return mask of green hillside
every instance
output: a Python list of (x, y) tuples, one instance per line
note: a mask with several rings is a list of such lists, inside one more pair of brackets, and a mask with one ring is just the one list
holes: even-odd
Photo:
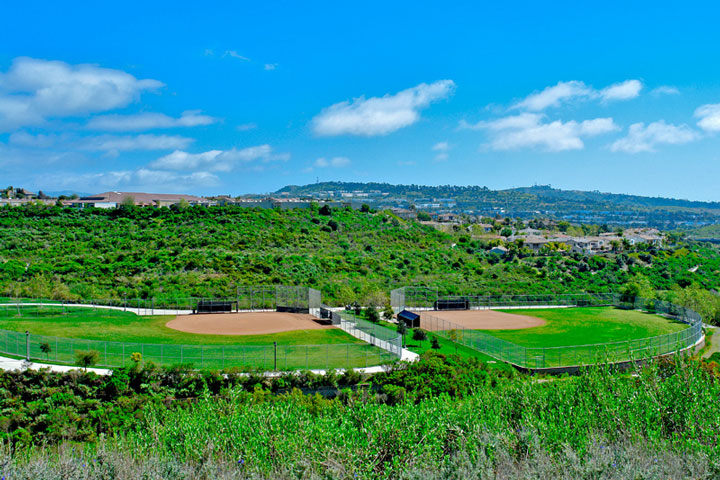
[(264, 210), (235, 207), (194, 207), (183, 210), (126, 208), (114, 210), (76, 210), (53, 208), (0, 208), (0, 295), (65, 299), (84, 298), (165, 298), (234, 295), (237, 284), (286, 284), (305, 285), (320, 289), (328, 303), (343, 304), (356, 300), (381, 304), (393, 287), (414, 284), (434, 285), (448, 293), (521, 294), (586, 291), (618, 291), (630, 280), (641, 288), (667, 291), (695, 286), (705, 289), (720, 288), (720, 256), (711, 248), (693, 245), (669, 249), (631, 250), (618, 254), (590, 257), (579, 254), (538, 257), (521, 248), (513, 248), (503, 259), (489, 254), (487, 241), (470, 235), (461, 225), (456, 232), (444, 233), (413, 221), (402, 221), (388, 212), (366, 213), (345, 209), (322, 213), (316, 209), (298, 210)]

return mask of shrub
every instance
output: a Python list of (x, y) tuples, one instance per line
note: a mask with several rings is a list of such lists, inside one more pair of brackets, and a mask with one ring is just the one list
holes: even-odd
[(85, 369), (92, 366), (96, 365), (100, 360), (100, 352), (96, 350), (89, 350), (85, 351), (76, 351), (75, 356), (77, 363)]

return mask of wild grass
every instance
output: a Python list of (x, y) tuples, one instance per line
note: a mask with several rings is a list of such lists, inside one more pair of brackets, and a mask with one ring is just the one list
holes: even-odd
[[(224, 398), (205, 398), (175, 409), (156, 403), (144, 409), (140, 421), (133, 428), (77, 451), (40, 448), (6, 457), (2, 474), (13, 473), (12, 478), (181, 478), (399, 478), (544, 478), (593, 479), (717, 478), (720, 473), (720, 449), (718, 439), (720, 384), (717, 373), (703, 364), (680, 360), (659, 362), (627, 374), (598, 367), (580, 375), (539, 382), (534, 377), (490, 374), (479, 377), (472, 394), (458, 397), (442, 394), (392, 405), (380, 403), (369, 392), (345, 393), (336, 401), (297, 392), (275, 396), (257, 389), (254, 393), (234, 391)], [(454, 382), (449, 376), (437, 377), (432, 363), (418, 366), (402, 385), (409, 390), (431, 382)], [(89, 467), (92, 459), (103, 467)]]

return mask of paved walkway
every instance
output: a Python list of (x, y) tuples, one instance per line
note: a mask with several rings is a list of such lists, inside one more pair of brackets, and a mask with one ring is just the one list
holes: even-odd
[(27, 303), (22, 302), (18, 303), (4, 303), (0, 304), (0, 307), (5, 306), (15, 307), (16, 306), (49, 306), (53, 307), (78, 308), (90, 308), (105, 309), (130, 312), (138, 315), (147, 316), (156, 315), (160, 316), (175, 315), (185, 315), (192, 314), (192, 310), (170, 309), (157, 309), (142, 307), (132, 307), (112, 306), (88, 304), (73, 304), (51, 303)]
[[(706, 325), (706, 328), (714, 332), (710, 339), (710, 346), (703, 355), (703, 358), (708, 358), (717, 352), (720, 352), (720, 328)], [(706, 342), (708, 338), (706, 335)]]
[[(0, 369), (8, 371), (18, 370), (22, 370), (27, 368), (37, 370), (45, 368), (49, 368), (51, 371), (64, 373), (73, 370), (82, 370), (82, 367), (72, 366), (38, 363), (34, 362), (28, 363), (23, 360), (4, 357), (0, 357)], [(100, 368), (88, 368), (87, 371), (92, 371), (99, 375), (107, 375), (112, 373), (112, 370)]]
[[(82, 367), (32, 362), (28, 363), (23, 360), (4, 357), (0, 357), (0, 370), (11, 371), (28, 369), (37, 370), (46, 368), (53, 372), (64, 373), (74, 370), (82, 370)], [(374, 367), (359, 368), (353, 369), (357, 372), (371, 374), (382, 372), (385, 367), (381, 366), (372, 366)], [(98, 368), (88, 368), (87, 372), (93, 372), (99, 375), (112, 375), (112, 369)], [(264, 375), (268, 377), (279, 376), (287, 372), (265, 372)], [(318, 369), (310, 371), (323, 376), (327, 371)], [(335, 369), (339, 372), (343, 372), (343, 369)]]

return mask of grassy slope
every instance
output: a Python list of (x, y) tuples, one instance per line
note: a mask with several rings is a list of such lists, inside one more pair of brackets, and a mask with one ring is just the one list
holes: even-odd
[(13, 316), (9, 317), (5, 314), (16, 315), (15, 310), (7, 311), (0, 309), (0, 329), (10, 330), (23, 332), (27, 330), (34, 334), (98, 340), (147, 343), (224, 345), (269, 345), (276, 341), (281, 345), (298, 345), (364, 343), (339, 329), (317, 330), (299, 330), (267, 335), (201, 335), (182, 332), (168, 328), (164, 325), (174, 317), (168, 316), (138, 316), (132, 313), (112, 310), (68, 309), (67, 315), (62, 315), (61, 310), (53, 307), (25, 309), (22, 317)]
[(676, 332), (687, 328), (686, 324), (678, 322), (656, 315), (630, 310), (626, 310), (610, 307), (587, 307), (589, 308), (504, 310), (508, 313), (542, 318), (546, 321), (546, 325), (527, 329), (507, 330), (485, 330), (486, 333), (523, 346), (531, 347), (581, 345), (615, 342), (631, 339), (643, 338)]

